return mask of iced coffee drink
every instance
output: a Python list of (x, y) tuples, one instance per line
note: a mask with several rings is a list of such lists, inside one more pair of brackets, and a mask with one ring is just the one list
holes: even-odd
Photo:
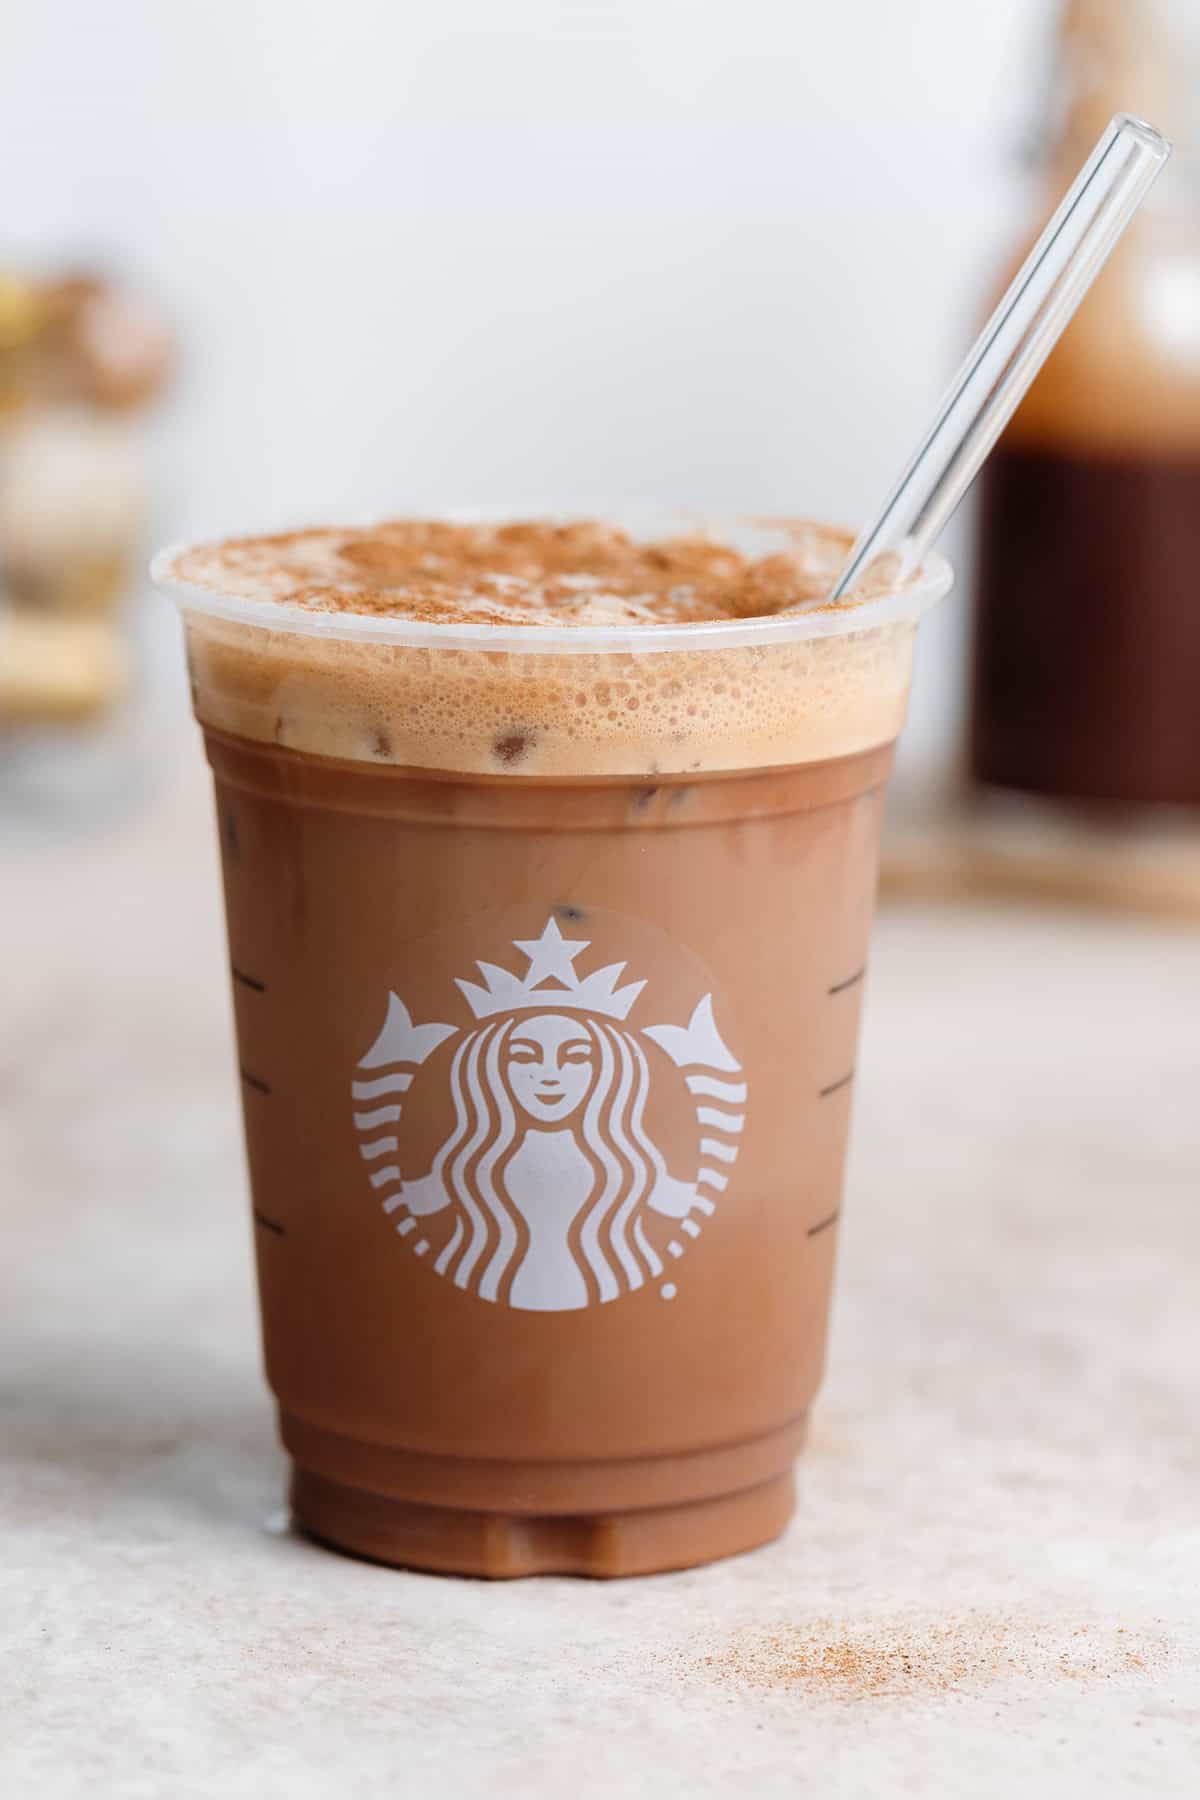
[(758, 1545), (781, 1531), (793, 1508), (793, 1464), (821, 1375), (884, 787), (906, 700), (918, 614), (950, 584), (937, 558), (909, 585), (836, 609), (820, 603), (848, 547), (845, 534), (807, 524), (669, 522), (399, 523), (238, 540), (166, 553), (155, 572), (184, 608), (194, 697), (215, 777), (267, 1365), (292, 1466), (295, 1518), (318, 1539), (385, 1562), (489, 1576), (551, 1571), (620, 1575), (684, 1566)]

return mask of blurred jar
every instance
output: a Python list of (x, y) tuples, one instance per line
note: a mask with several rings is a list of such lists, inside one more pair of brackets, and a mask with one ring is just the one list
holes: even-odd
[(142, 414), (165, 383), (171, 356), (161, 323), (133, 300), (92, 275), (41, 282), (0, 271), (0, 792), (23, 799), (85, 797), (107, 784), (132, 690), (131, 596), (135, 594), (146, 532), (149, 484)]
[(1140, 112), (1176, 140), (1176, 156), (1018, 411), (982, 477), (978, 518), (977, 599), (969, 739), (969, 778), (976, 806), (1004, 791), (1040, 796), (1093, 816), (1165, 804), (1200, 805), (1200, 288), (1200, 204), (1194, 160), (1200, 92), (1200, 7), (1186, 0), (1071, 0), (1060, 24), (1053, 111), (1044, 142), (1045, 187), (1031, 237), (1114, 111)]

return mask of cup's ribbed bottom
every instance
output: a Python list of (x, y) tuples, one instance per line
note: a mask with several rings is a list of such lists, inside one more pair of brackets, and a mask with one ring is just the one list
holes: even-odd
[(297, 1466), (292, 1477), (291, 1502), (296, 1525), (314, 1538), (341, 1551), (389, 1565), (485, 1578), (508, 1578), (540, 1574), (566, 1574), (608, 1578), (647, 1574), (689, 1567), (744, 1552), (775, 1539), (786, 1526), (794, 1508), (794, 1478), (791, 1471), (732, 1494), (682, 1504), (578, 1516), (530, 1516), (467, 1510), (406, 1501), (347, 1486)]

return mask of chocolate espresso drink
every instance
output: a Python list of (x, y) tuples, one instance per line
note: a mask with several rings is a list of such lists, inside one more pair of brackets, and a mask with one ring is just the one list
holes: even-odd
[(844, 533), (790, 522), (684, 522), (626, 528), (583, 521), (460, 525), (414, 522), (235, 541), (164, 553), (155, 573), (184, 609), (195, 704), (215, 777), (267, 1368), (292, 1464), (294, 1517), (319, 1540), (385, 1562), (483, 1576), (559, 1571), (617, 1576), (681, 1567), (749, 1548), (777, 1535), (793, 1511), (793, 1465), (822, 1369), (884, 787), (906, 700), (918, 614), (950, 584), (937, 558), (908, 586), (832, 610), (819, 603), (848, 547)]

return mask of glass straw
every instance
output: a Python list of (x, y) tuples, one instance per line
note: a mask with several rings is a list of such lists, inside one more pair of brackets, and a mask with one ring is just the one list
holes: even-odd
[(829, 597), (834, 602), (853, 590), (879, 556), (897, 558), (887, 570), (889, 580), (902, 579), (918, 566), (963, 497), (997, 439), (1171, 153), (1171, 144), (1147, 123), (1121, 113), (1112, 120), (998, 306), (949, 389), (933, 423), (877, 517), (862, 531)]

